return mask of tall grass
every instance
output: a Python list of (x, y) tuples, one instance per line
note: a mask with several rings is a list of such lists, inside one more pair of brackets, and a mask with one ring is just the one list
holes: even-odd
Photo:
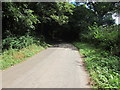
[(95, 46), (90, 44), (86, 43), (75, 42), (74, 45), (79, 49), (80, 53), (81, 54), (85, 56), (84, 60), (88, 70), (92, 79), (92, 81), (95, 83), (92, 83), (94, 87), (101, 88), (120, 88), (120, 81), (119, 83), (120, 77), (120, 57), (113, 55), (110, 54), (110, 52), (103, 50), (99, 48), (95, 48)]
[(21, 62), (25, 60), (29, 57), (30, 57), (44, 49), (42, 46), (38, 46), (38, 45), (33, 44), (31, 45), (26, 47), (19, 50), (15, 49), (11, 49), (4, 51), (2, 55), (1, 54), (0, 58), (2, 58), (2, 60), (0, 60), (1, 65), (0, 69), (4, 70), (5, 69), (9, 67), (14, 66), (16, 64)]
[(0, 54), (0, 60), (1, 66), (0, 64), (0, 69), (2, 69), (2, 70), (15, 65), (15, 64), (19, 63), (24, 60), (26, 60), (26, 58), (30, 57), (44, 49), (49, 45), (47, 44), (40, 39), (41, 38), (37, 38), (27, 35), (19, 37), (9, 37), (3, 40), (3, 52), (1, 56)]

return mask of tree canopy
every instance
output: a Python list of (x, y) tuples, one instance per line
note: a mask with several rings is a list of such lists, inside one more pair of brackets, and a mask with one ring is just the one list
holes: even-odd
[[(115, 33), (116, 39), (113, 37), (111, 37), (111, 39), (110, 43), (113, 42), (113, 39), (117, 41), (115, 42), (118, 43), (117, 36), (119, 36), (118, 34), (118, 30), (113, 28), (118, 28), (119, 25), (115, 25), (115, 23), (112, 17), (112, 14), (115, 12), (119, 11), (119, 9), (120, 8), (116, 7), (117, 3), (109, 2), (94, 2), (96, 3), (90, 2), (87, 3), (87, 2), (80, 4), (80, 2), (75, 2), (78, 4), (72, 4), (68, 2), (21, 2), (20, 3), (14, 2), (4, 2), (3, 5), (3, 39), (10, 37), (19, 37), (27, 34), (35, 36), (41, 38), (39, 37), (43, 37), (46, 39), (55, 40), (53, 39), (60, 38), (67, 41), (78, 40), (87, 40), (93, 39), (99, 41), (95, 35), (99, 34), (98, 35), (101, 39), (103, 38), (104, 39), (105, 37), (102, 37), (100, 32), (101, 29), (105, 34), (107, 37), (109, 31), (110, 33), (109, 34)], [(91, 31), (91, 29), (94, 25), (96, 29), (93, 28)], [(106, 28), (108, 28), (107, 30), (106, 32)]]
[[(115, 23), (115, 21), (112, 17), (112, 16), (115, 12), (119, 17), (120, 13), (119, 10), (120, 12), (119, 2), (76, 2), (72, 3), (66, 2), (3, 2), (2, 5), (2, 37), (3, 51), (5, 54), (3, 64), (5, 64), (9, 66), (14, 64), (18, 60), (11, 60), (13, 59), (10, 55), (10, 58), (6, 57), (6, 54), (12, 53), (14, 55), (13, 49), (17, 50), (21, 50), (21, 52), (23, 48), (26, 52), (30, 52), (24, 48), (28, 46), (30, 50), (35, 49), (38, 53), (39, 46), (46, 47), (46, 42), (49, 43), (64, 41), (65, 42), (85, 42), (94, 45), (94, 48), (90, 47), (86, 44), (76, 43), (75, 45), (82, 50), (81, 52), (86, 55), (87, 59), (87, 65), (90, 66), (89, 69), (94, 69), (95, 71), (92, 70), (92, 74), (96, 73), (93, 76), (97, 77), (96, 82), (99, 83), (98, 87), (108, 87), (113, 88), (118, 87), (119, 84), (118, 79), (120, 69), (119, 69), (117, 65), (120, 59), (120, 29), (120, 25)], [(99, 76), (99, 71), (102, 72), (103, 76)], [(32, 52), (32, 50), (30, 54), (27, 53), (26, 56), (30, 56)], [(107, 69), (110, 75), (110, 76), (104, 72), (108, 72), (106, 71)], [(32, 49), (30, 49), (30, 45), (32, 45)], [(9, 52), (10, 49), (13, 52)], [(23, 54), (23, 52), (21, 56), (25, 56)], [(6, 63), (7, 61), (12, 63)], [(110, 54), (110, 56), (107, 55)], [(102, 67), (104, 66), (105, 68)], [(115, 79), (112, 78), (114, 77)]]

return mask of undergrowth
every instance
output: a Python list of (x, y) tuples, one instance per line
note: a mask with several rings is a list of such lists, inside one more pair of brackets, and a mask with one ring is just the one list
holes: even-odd
[(14, 65), (21, 62), (22, 61), (26, 60), (26, 58), (30, 57), (44, 49), (48, 47), (49, 45), (47, 43), (46, 44), (42, 38), (38, 38), (33, 36), (27, 35), (23, 35), (25, 36), (16, 37), (14, 36), (3, 39), (2, 44), (3, 48), (2, 53), (2, 55), (0, 55), (0, 69), (4, 70), (5, 69)]
[(120, 60), (120, 57), (111, 55), (110, 52), (103, 50), (99, 48), (95, 48), (95, 46), (87, 43), (75, 42), (74, 44), (79, 50), (81, 55), (84, 55), (85, 58), (84, 59), (86, 66), (86, 67), (88, 70), (92, 79), (92, 81), (95, 83), (92, 83), (93, 87), (102, 88), (120, 88), (120, 81), (119, 83), (120, 77), (120, 62), (119, 64)]
[(0, 57), (1, 58), (0, 62), (1, 64), (0, 69), (4, 70), (5, 69), (9, 67), (14, 66), (16, 64), (21, 62), (22, 61), (26, 60), (26, 58), (30, 57), (44, 49), (44, 47), (36, 45), (37, 44), (33, 44), (31, 45), (26, 47), (19, 50), (17, 49), (11, 49), (4, 51), (2, 55)]

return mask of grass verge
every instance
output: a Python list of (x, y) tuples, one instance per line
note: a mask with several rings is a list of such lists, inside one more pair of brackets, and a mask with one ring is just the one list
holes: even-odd
[(94, 83), (90, 83), (94, 86), (92, 87), (103, 88), (120, 88), (120, 81), (119, 83), (120, 77), (120, 57), (109, 55), (111, 54), (107, 51), (103, 50), (99, 48), (95, 48), (95, 46), (87, 43), (77, 42), (72, 43), (79, 49), (81, 55), (84, 55), (85, 58), (84, 59), (86, 66), (86, 67), (88, 70), (90, 74), (91, 78)]
[(0, 69), (2, 69), (3, 70), (9, 67), (14, 66), (14, 65), (19, 63), (25, 60), (27, 60), (25, 59), (34, 55), (44, 49), (46, 49), (44, 47), (36, 45), (37, 44), (33, 44), (31, 45), (30, 45), (25, 48), (19, 49), (21, 50), (13, 49), (7, 50), (3, 52), (3, 53), (0, 57), (0, 64), (1, 62)]

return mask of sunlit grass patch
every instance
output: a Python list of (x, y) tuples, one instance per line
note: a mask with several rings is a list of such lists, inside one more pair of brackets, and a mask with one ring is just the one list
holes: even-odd
[(0, 69), (4, 70), (5, 69), (9, 67), (14, 66), (16, 64), (21, 62), (22, 61), (26, 60), (26, 58), (30, 57), (44, 49), (42, 46), (39, 46), (35, 44), (31, 44), (33, 45), (28, 46), (25, 48), (23, 48), (19, 50), (15, 49), (11, 49), (4, 51), (2, 55), (0, 57), (0, 62), (1, 64)]

